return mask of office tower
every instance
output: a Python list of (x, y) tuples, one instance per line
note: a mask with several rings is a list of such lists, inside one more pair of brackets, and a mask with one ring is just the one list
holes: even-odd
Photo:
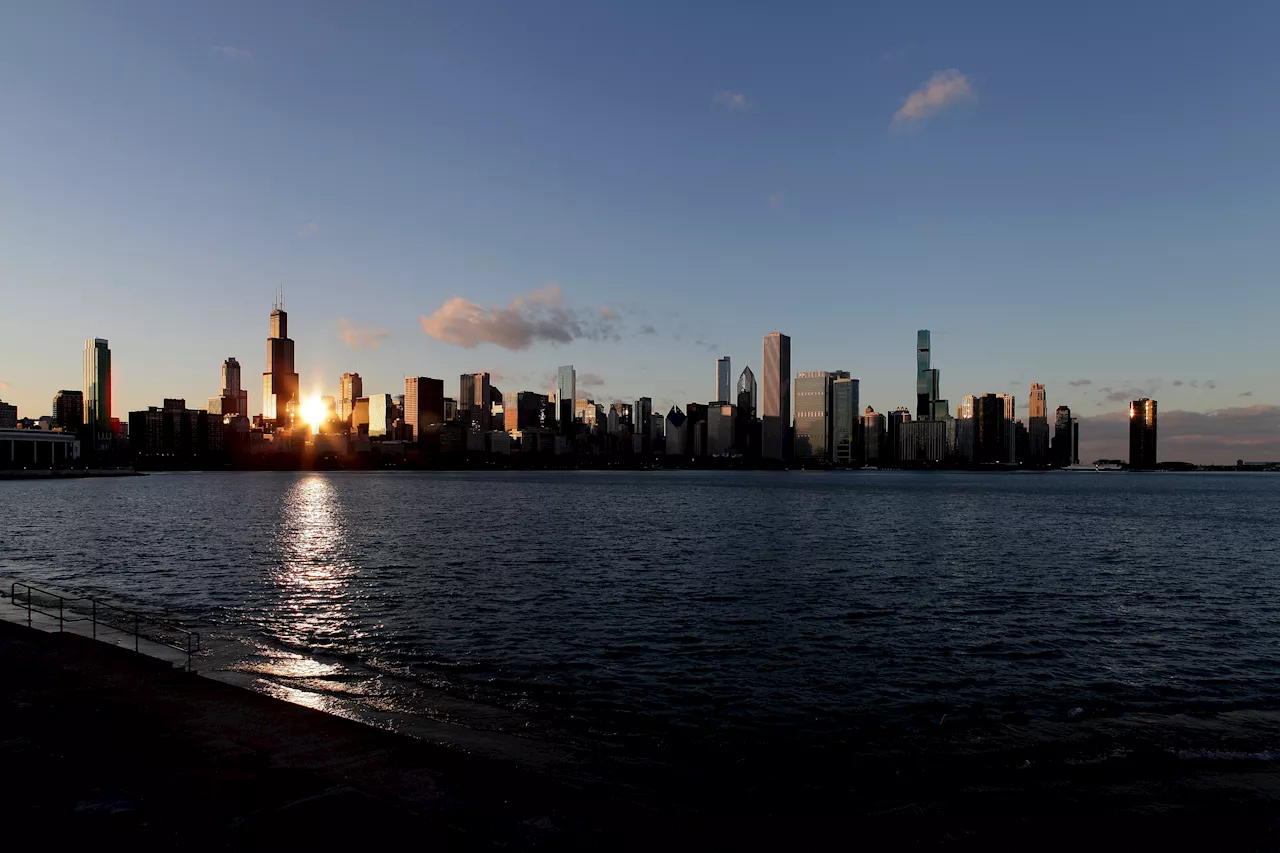
[(788, 455), (788, 437), (791, 426), (791, 377), (790, 373), (791, 355), (791, 339), (787, 336), (777, 332), (764, 336), (762, 344), (763, 374), (763, 397), (760, 401), (760, 411), (762, 419), (762, 457), (772, 459), (785, 459)]
[(730, 403), (733, 399), (730, 395), (733, 381), (731, 373), (730, 356), (725, 356), (716, 360), (716, 396), (714, 402), (725, 403)]
[(548, 429), (554, 426), (554, 408), (550, 405), (548, 396), (531, 392), (518, 392), (513, 406), (504, 406), (504, 427), (507, 431), (533, 429)]
[(707, 455), (712, 456), (723, 456), (739, 451), (739, 442), (738, 431), (740, 427), (737, 406), (730, 404), (712, 405), (707, 412)]
[(622, 419), (616, 403), (610, 405), (606, 418), (606, 432), (610, 435), (617, 435), (621, 433), (622, 427)]
[(940, 399), (939, 386), (939, 371), (931, 368), (931, 334), (929, 330), (919, 330), (917, 334), (917, 377), (916, 388), (917, 402), (915, 415), (917, 419), (934, 419), (934, 403)]
[(394, 437), (394, 426), (397, 415), (397, 406), (392, 395), (388, 394), (373, 394), (368, 399), (368, 434), (371, 439), (375, 437), (389, 439)]
[(490, 430), (492, 401), (490, 378), (490, 373), (461, 374), (458, 400), (457, 404), (460, 418), (468, 429), (472, 431), (486, 432)]
[(990, 464), (1006, 462), (1010, 454), (1009, 441), (1010, 430), (1004, 426), (1006, 405), (1002, 395), (984, 394), (974, 398), (973, 407), (973, 461), (980, 464)]
[(746, 412), (750, 418), (756, 418), (758, 410), (758, 388), (756, 379), (749, 366), (745, 366), (738, 380), (736, 387), (736, 404), (740, 413)]
[(686, 455), (700, 457), (707, 455), (707, 433), (708, 411), (709, 407), (705, 404), (689, 403), (686, 408), (685, 439), (684, 447)]
[(649, 435), (651, 430), (652, 406), (652, 399), (648, 397), (643, 397), (635, 402), (633, 410), (633, 426), (634, 432), (638, 435), (645, 436)]
[(505, 403), (503, 395), (500, 389), (496, 386), (490, 385), (490, 418), (489, 429), (492, 431), (505, 431)]
[(899, 463), (935, 463), (945, 460), (947, 452), (948, 425), (946, 421), (930, 419), (904, 422), (898, 426), (896, 456)]
[(854, 464), (861, 460), (859, 446), (861, 434), (859, 419), (859, 379), (850, 377), (847, 371), (835, 371), (833, 380), (831, 396), (832, 426), (831, 430), (832, 440), (833, 458), (836, 463), (845, 465)]
[(886, 419), (886, 442), (882, 445), (881, 460), (887, 462), (897, 460), (897, 452), (899, 445), (899, 434), (901, 426), (912, 421), (911, 411), (905, 407), (900, 407), (888, 413)]
[(831, 452), (831, 437), (832, 421), (831, 416), (832, 374), (826, 371), (797, 372), (795, 384), (795, 446), (794, 451), (796, 459), (829, 460)]
[(368, 397), (358, 397), (353, 400), (349, 426), (350, 431), (354, 436), (367, 437), (369, 433), (370, 419), (370, 401)]
[(559, 367), (557, 377), (557, 400), (559, 404), (558, 420), (561, 434), (571, 434), (574, 417), (574, 407), (576, 399), (576, 372), (572, 364)]
[(354, 411), (355, 400), (364, 396), (362, 379), (359, 373), (344, 373), (340, 378), (340, 398), (338, 417), (346, 422), (350, 422)]
[(862, 432), (862, 459), (866, 464), (873, 465), (877, 464), (882, 458), (886, 423), (885, 415), (876, 412), (873, 407), (868, 406), (860, 419), (860, 424)]
[(956, 419), (968, 419), (973, 417), (974, 403), (974, 395), (968, 395), (963, 398), (956, 415)]
[(1055, 427), (1051, 445), (1051, 455), (1054, 466), (1065, 467), (1075, 463), (1078, 455), (1074, 449), (1075, 441), (1073, 433), (1071, 410), (1066, 406), (1058, 406), (1055, 413)]
[(219, 416), (236, 415), (248, 416), (247, 391), (242, 388), (241, 379), (241, 367), (237, 359), (229, 358), (223, 361), (221, 389), (218, 396), (208, 398), (208, 412)]
[(687, 416), (677, 407), (673, 406), (666, 417), (666, 437), (665, 454), (670, 455), (688, 455), (687, 440)]
[(1016, 432), (1014, 425), (1016, 418), (1016, 402), (1013, 395), (1003, 394), (997, 394), (1001, 410), (1001, 421), (1000, 426), (1001, 438), (1004, 448), (1001, 461), (1006, 462), (1022, 461), (1016, 457)]
[(1141, 398), (1131, 402), (1129, 410), (1129, 467), (1138, 470), (1151, 470), (1157, 468), (1157, 401), (1146, 398)]
[(73, 432), (79, 429), (84, 423), (84, 399), (82, 391), (72, 390), (59, 390), (53, 398), (52, 406), (53, 426), (65, 432)]
[(283, 308), (283, 303), (278, 299), (270, 316), (270, 336), (267, 342), (267, 370), (263, 375), (263, 419), (274, 422), (279, 426), (289, 427), (293, 425), (297, 406), (299, 402), (299, 377), (295, 370), (295, 354), (294, 341), (288, 337), (287, 314)]
[(84, 424), (98, 433), (110, 433), (112, 429), (111, 419), (112, 392), (111, 353), (106, 339), (87, 339), (85, 345), (83, 363), (83, 378)]
[[(7, 429), (14, 429), (17, 425), (17, 406), (0, 401), (0, 428)], [(12, 447), (8, 452), (12, 455)]]
[(1032, 383), (1030, 387), (1029, 408), (1029, 418), (1047, 418), (1045, 387), (1042, 383)]
[(1079, 464), (1080, 460), (1079, 455), (1079, 421), (1077, 417), (1071, 417), (1070, 422), (1071, 448), (1071, 464)]
[(408, 440), (422, 442), (428, 428), (444, 424), (444, 403), (443, 380), (424, 377), (406, 377), (405, 382), (405, 391), (403, 407)]

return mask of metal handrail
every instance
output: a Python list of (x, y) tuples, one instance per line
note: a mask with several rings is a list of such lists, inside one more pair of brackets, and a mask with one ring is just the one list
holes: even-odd
[[(99, 624), (133, 636), (135, 641), (135, 652), (140, 652), (140, 640), (144, 639), (186, 653), (186, 670), (191, 671), (191, 656), (201, 650), (200, 634), (187, 630), (172, 622), (144, 615), (101, 600), (91, 596), (71, 596), (53, 592), (16, 581), (11, 584), (10, 598), (13, 606), (21, 607), (18, 588), (25, 590), (28, 627), (32, 626), (33, 613), (59, 619), (59, 632), (64, 632), (66, 623), (90, 621), (92, 638), (96, 640)], [(58, 600), (57, 614), (34, 606), (34, 593)], [(164, 629), (178, 636), (172, 638), (159, 631), (144, 635), (142, 628), (144, 622)], [(84, 616), (82, 608), (68, 607), (68, 603), (90, 602), (89, 614)], [(112, 614), (122, 614), (127, 627), (122, 627), (110, 618)], [(106, 612), (100, 617), (100, 609)], [(69, 614), (80, 613), (77, 617)]]

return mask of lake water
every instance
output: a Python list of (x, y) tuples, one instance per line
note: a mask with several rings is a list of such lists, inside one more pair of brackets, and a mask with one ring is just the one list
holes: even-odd
[(844, 798), (853, 790), (875, 791), (878, 774), (925, 762), (1017, 762), (1029, 750), (1067, 766), (1154, 750), (1165, 756), (1275, 761), (1280, 742), (1280, 476), (1224, 474), (1046, 474), (718, 472), (498, 472), (489, 473), (301, 473), (167, 474), (142, 478), (1, 484), (0, 573), (50, 587), (84, 591), (190, 622), (207, 636), (201, 670), (223, 671), (276, 695), (468, 748), (510, 750), (530, 760), (560, 761), (648, 790), (704, 792), (693, 796)]

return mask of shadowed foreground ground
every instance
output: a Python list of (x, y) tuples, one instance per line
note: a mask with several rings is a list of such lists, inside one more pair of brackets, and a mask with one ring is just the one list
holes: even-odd
[[(1040, 849), (1118, 848), (1211, 849), (1278, 849), (1280, 841), (1274, 774), (1198, 772), (1159, 779), (1089, 779), (1043, 786), (1030, 777), (1026, 791), (991, 790), (973, 782), (949, 783), (899, 808), (822, 807), (809, 814), (770, 814), (757, 803), (741, 808), (713, 795), (699, 815), (678, 801), (656, 808), (651, 800), (633, 802), (618, 785), (604, 790), (585, 781), (449, 750), (174, 670), (158, 661), (74, 636), (45, 634), (0, 622), (0, 804), (7, 839), (39, 843), (202, 849), (334, 847), (409, 842), (414, 849), (745, 849), (806, 849), (891, 844), (896, 848), (995, 849), (1030, 846)], [(1174, 790), (1167, 806), (1137, 806), (1125, 799), (1126, 789), (1155, 784)]]

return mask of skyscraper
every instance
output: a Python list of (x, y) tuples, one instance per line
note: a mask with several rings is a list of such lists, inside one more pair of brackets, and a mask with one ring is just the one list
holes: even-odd
[(1051, 455), (1053, 464), (1059, 467), (1066, 467), (1078, 462), (1078, 454), (1074, 423), (1069, 406), (1058, 406), (1055, 412), (1055, 426), (1051, 446)]
[(283, 303), (278, 299), (270, 316), (270, 335), (267, 342), (267, 370), (263, 375), (263, 419), (275, 422), (277, 426), (292, 427), (299, 399), (299, 377), (295, 370), (295, 356), (294, 341), (288, 337), (287, 314), (283, 308)]
[(826, 370), (796, 373), (795, 396), (795, 455), (797, 459), (829, 460), (831, 453), (831, 408), (832, 374)]
[(1146, 398), (1141, 398), (1131, 402), (1129, 410), (1129, 467), (1138, 470), (1151, 470), (1157, 468), (1157, 401)]
[(714, 402), (725, 403), (730, 403), (734, 400), (730, 395), (732, 387), (732, 376), (729, 356), (725, 356), (716, 360), (716, 396)]
[(652, 406), (652, 399), (648, 397), (642, 397), (635, 402), (633, 410), (633, 429), (636, 434), (642, 436), (648, 436), (651, 430)]
[(997, 394), (1001, 409), (1000, 432), (1000, 439), (1003, 445), (1002, 462), (1012, 462), (1019, 461), (1016, 456), (1017, 437), (1014, 425), (1016, 420), (1016, 402), (1013, 395), (1003, 394)]
[(573, 365), (559, 366), (557, 378), (557, 399), (559, 411), (559, 424), (561, 434), (571, 434), (575, 411), (574, 407), (576, 399), (576, 372)]
[(917, 334), (917, 381), (916, 385), (917, 403), (915, 415), (917, 419), (931, 419), (935, 418), (934, 403), (939, 400), (939, 372), (931, 367), (931, 334), (929, 330), (919, 330)]
[(424, 377), (406, 377), (405, 382), (404, 409), (404, 421), (408, 429), (408, 438), (412, 441), (422, 442), (426, 429), (444, 423), (444, 403), (443, 380)]
[(492, 405), (493, 404), (490, 373), (460, 374), (459, 396), (457, 401), (459, 414), (467, 428), (472, 431), (486, 432), (490, 430)]
[(753, 419), (757, 416), (758, 394), (758, 388), (756, 379), (750, 368), (746, 366), (739, 378), (736, 387), (736, 402), (740, 415), (744, 414), (749, 418)]
[(106, 339), (87, 339), (85, 345), (83, 363), (83, 378), (84, 424), (99, 434), (112, 432), (112, 392), (111, 353)]
[(1004, 426), (1006, 405), (1002, 399), (1004, 395), (984, 394), (973, 398), (973, 461), (980, 464), (991, 464), (1009, 461), (1010, 448), (1009, 436), (1010, 430)]
[(1041, 383), (1033, 383), (1030, 387), (1028, 433), (1028, 453), (1025, 462), (1034, 466), (1043, 467), (1049, 463), (1050, 435), (1047, 416), (1045, 386)]
[(886, 421), (884, 415), (877, 412), (869, 405), (861, 418), (862, 434), (862, 459), (868, 464), (876, 464), (880, 462), (883, 454), (882, 447), (885, 436)]
[(208, 412), (217, 415), (248, 415), (247, 392), (241, 386), (241, 366), (236, 358), (227, 358), (222, 364), (222, 382), (219, 396), (208, 398)]
[(902, 426), (911, 422), (912, 418), (910, 410), (905, 407), (900, 407), (887, 414), (886, 444), (882, 445), (881, 459), (885, 461), (897, 461), (898, 457), (897, 451), (900, 444), (899, 435)]
[(340, 378), (339, 408), (338, 415), (344, 421), (349, 422), (354, 411), (355, 400), (364, 396), (362, 379), (359, 373), (344, 373)]
[(833, 459), (836, 463), (848, 465), (861, 460), (859, 449), (861, 434), (859, 427), (859, 379), (851, 378), (847, 371), (835, 371), (832, 385), (832, 426), (831, 430)]
[(60, 390), (55, 394), (52, 403), (53, 426), (61, 429), (65, 432), (73, 432), (79, 429), (84, 423), (84, 397), (82, 391), (72, 390)]
[(762, 418), (762, 457), (772, 459), (785, 459), (789, 456), (787, 442), (791, 426), (791, 377), (790, 373), (791, 355), (790, 349), (791, 339), (786, 335), (776, 332), (764, 336), (762, 346), (763, 372), (763, 396), (760, 402), (760, 410)]

